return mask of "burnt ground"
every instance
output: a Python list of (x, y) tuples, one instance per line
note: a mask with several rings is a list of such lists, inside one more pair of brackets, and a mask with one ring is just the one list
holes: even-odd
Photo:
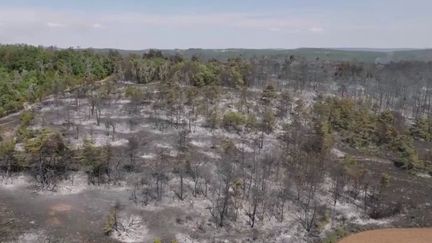
[[(364, 152), (345, 147), (343, 150), (346, 154), (357, 160), (362, 168), (366, 169), (369, 182), (371, 185), (376, 184), (384, 174), (388, 175), (390, 180), (382, 194), (382, 206), (379, 207), (383, 213), (382, 217), (377, 218), (388, 222), (384, 224), (359, 224), (347, 222), (344, 227), (347, 233), (364, 232), (367, 238), (363, 238), (363, 234), (359, 236), (359, 242), (381, 242), (376, 240), (381, 238), (374, 238), (372, 234), (368, 234), (369, 230), (393, 228), (432, 228), (432, 178), (427, 172), (412, 171), (406, 170), (396, 166), (394, 162), (388, 159), (377, 156), (364, 155)], [(362, 203), (356, 202), (358, 208), (362, 208)], [(351, 242), (349, 237), (344, 242)], [(368, 210), (367, 215), (372, 213)], [(389, 238), (394, 240), (396, 238)]]
[(368, 169), (372, 177), (379, 178), (384, 173), (388, 174), (390, 178), (389, 184), (384, 193), (385, 200), (401, 206), (401, 213), (392, 224), (399, 227), (432, 227), (432, 179), (428, 176), (424, 177), (412, 172), (396, 167), (391, 161), (383, 162), (379, 162), (367, 160), (360, 160)]
[[(288, 220), (280, 224), (270, 221), (260, 223), (256, 229), (252, 229), (246, 224), (243, 213), (238, 221), (219, 230), (212, 221), (207, 207), (209, 203), (207, 199), (200, 198), (194, 199), (190, 194), (185, 202), (180, 202), (172, 192), (177, 189), (178, 183), (171, 174), (165, 201), (148, 205), (136, 205), (130, 201), (131, 187), (140, 176), (131, 175), (123, 189), (103, 190), (99, 188), (87, 188), (72, 194), (38, 194), (26, 188), (17, 188), (0, 191), (0, 241), (13, 240), (19, 242), (28, 239), (36, 243), (40, 239), (51, 239), (69, 242), (114, 242), (123, 241), (150, 242), (157, 238), (167, 242), (176, 239), (180, 242), (211, 242), (218, 240), (245, 242), (252, 241), (258, 235), (256, 242), (304, 242), (304, 234), (295, 219), (296, 208), (288, 208)], [(167, 123), (166, 117), (160, 116), (153, 117), (152, 112), (147, 105), (141, 107), (138, 115), (131, 113), (132, 105), (129, 101), (122, 98), (110, 101), (102, 107), (101, 125), (97, 125), (94, 117), (89, 115), (89, 105), (86, 99), (80, 99), (81, 106), (78, 110), (74, 109), (74, 100), (65, 98), (56, 103), (53, 99), (46, 100), (36, 108), (36, 116), (30, 128), (36, 130), (47, 127), (61, 131), (71, 149), (82, 145), (84, 139), (92, 139), (98, 147), (111, 142), (115, 154), (126, 164), (128, 139), (134, 137), (141, 139), (137, 152), (137, 174), (147, 172), (149, 163), (158, 158), (158, 153), (161, 149), (170, 150), (170, 157), (174, 160), (177, 150), (178, 129)], [(350, 201), (343, 206), (350, 206), (338, 212), (347, 222), (337, 221), (333, 226), (345, 224), (348, 231), (354, 232), (377, 228), (400, 227), (432, 227), (432, 209), (430, 204), (432, 195), (432, 179), (398, 168), (390, 160), (365, 155), (361, 152), (351, 149), (342, 150), (357, 159), (362, 167), (367, 169), (371, 183), (376, 183), (384, 172), (391, 177), (383, 195), (389, 207), (397, 207), (399, 212), (371, 221), (364, 211), (353, 219), (349, 218), (352, 209), (362, 208), (358, 203)], [(238, 146), (250, 154), (251, 147), (237, 132), (221, 130), (211, 131), (204, 126), (202, 119), (196, 122), (196, 126), (190, 136), (190, 145), (194, 160), (206, 161), (207, 177), (213, 180), (215, 176), (214, 165), (220, 157), (220, 150), (212, 146), (227, 138), (232, 139)], [(120, 203), (120, 212), (127, 221), (132, 216), (131, 224), (134, 231), (117, 238), (111, 238), (103, 235), (102, 229), (109, 211), (116, 202)], [(19, 113), (0, 120), (0, 124), (13, 129), (19, 122)], [(274, 135), (265, 137), (268, 152), (277, 145), (277, 140)], [(113, 138), (111, 129), (104, 126), (106, 118), (118, 125)], [(234, 98), (228, 93), (223, 102), (226, 107), (233, 107)], [(79, 138), (75, 139), (74, 126), (79, 128)], [(168, 125), (163, 129), (156, 128), (155, 123)], [(127, 176), (129, 172), (122, 170), (123, 176)], [(324, 230), (331, 231), (330, 226), (326, 226)], [(67, 122), (71, 122), (72, 126), (68, 128)], [(189, 183), (187, 190), (192, 191)], [(120, 238), (126, 235), (130, 238)], [(368, 219), (360, 222), (364, 218)]]

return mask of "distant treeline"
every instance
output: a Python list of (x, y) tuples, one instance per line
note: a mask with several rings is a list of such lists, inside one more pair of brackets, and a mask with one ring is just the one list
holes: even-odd
[[(360, 99), (368, 99), (378, 110), (393, 109), (405, 110), (416, 116), (430, 112), (431, 104), (432, 62), (412, 61), (391, 62), (386, 64), (355, 61), (356, 57), (373, 54), (386, 55), (390, 52), (369, 52), (317, 49), (279, 50), (246, 50), (241, 49), (215, 50), (190, 49), (185, 51), (149, 50), (145, 52), (128, 52), (115, 50), (87, 49), (89, 50), (47, 48), (22, 45), (1, 45), (0, 50), (0, 117), (21, 109), (25, 102), (34, 102), (48, 95), (82, 84), (112, 76), (117, 80), (133, 81), (138, 83), (161, 82), (176, 82), (186, 85), (200, 86), (211, 85), (220, 85), (237, 88), (255, 86), (263, 87), (269, 83), (281, 85), (298, 90), (312, 90), (324, 93), (335, 93), (341, 96), (350, 96)], [(429, 52), (425, 51), (397, 51), (405, 54), (422, 53), (427, 56)], [(328, 58), (330, 54), (335, 58)]]
[[(204, 49), (192, 48), (190, 49), (166, 49), (160, 51), (166, 56), (180, 55), (188, 58), (197, 57), (203, 60), (217, 59), (223, 61), (230, 59), (239, 57), (247, 59), (258, 58), (283, 58), (291, 56), (302, 56), (309, 60), (312, 60), (317, 58), (329, 61), (352, 61), (370, 63), (384, 63), (406, 61), (432, 61), (432, 49), (360, 49), (341, 49), (319, 48), (280, 49), (242, 49), (238, 48), (224, 49)], [(142, 55), (150, 50), (115, 50), (125, 57), (131, 54)], [(92, 49), (96, 52), (101, 53), (108, 53), (112, 49)]]

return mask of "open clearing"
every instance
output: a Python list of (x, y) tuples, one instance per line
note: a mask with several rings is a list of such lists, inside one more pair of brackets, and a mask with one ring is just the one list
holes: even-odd
[(387, 229), (366, 231), (349, 236), (341, 240), (340, 243), (428, 243), (432, 242), (432, 228), (420, 228), (418, 229)]

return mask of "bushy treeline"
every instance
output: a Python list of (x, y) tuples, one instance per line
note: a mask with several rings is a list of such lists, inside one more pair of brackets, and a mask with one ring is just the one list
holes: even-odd
[(188, 59), (178, 55), (167, 57), (162, 55), (161, 51), (151, 50), (142, 56), (135, 55), (131, 55), (118, 62), (116, 66), (116, 72), (119, 78), (140, 83), (147, 83), (155, 81), (173, 81), (188, 85), (200, 87), (208, 85), (220, 85), (234, 87), (245, 85), (250, 77), (250, 69), (249, 65), (245, 60), (237, 59), (231, 59), (225, 62), (221, 62), (216, 60), (202, 61), (195, 57)]
[(192, 86), (219, 85), (237, 87), (245, 85), (262, 87), (270, 80), (277, 80), (286, 87), (302, 90), (312, 90), (335, 93), (341, 96), (348, 96), (371, 101), (377, 109), (403, 109), (417, 117), (431, 110), (430, 79), (432, 67), (432, 62), (402, 62), (383, 64), (363, 63), (355, 61), (331, 61), (319, 58), (311, 59), (299, 56), (287, 55), (233, 58), (222, 61), (209, 58), (202, 60), (195, 56), (187, 57), (178, 54), (163, 55), (162, 51), (151, 50), (141, 55), (133, 54), (125, 56), (114, 49), (104, 53), (84, 50), (45, 48), (21, 45), (2, 45), (0, 49), (0, 83), (1, 91), (0, 106), (0, 116), (20, 109), (25, 101), (34, 101), (46, 95), (84, 82), (98, 80), (115, 73), (117, 79), (145, 83), (169, 80)]
[(0, 116), (22, 109), (24, 103), (36, 101), (47, 95), (67, 89), (83, 83), (86, 81), (92, 81), (104, 78), (113, 73), (114, 66), (112, 60), (108, 56), (96, 54), (89, 50), (82, 50), (46, 48), (23, 45), (0, 45)]
[(164, 57), (160, 51), (152, 50), (141, 56), (136, 55), (122, 56), (116, 50), (105, 54), (96, 53), (90, 50), (59, 49), (38, 47), (23, 45), (2, 45), (0, 50), (0, 117), (22, 109), (25, 102), (34, 102), (48, 95), (82, 84), (105, 78), (114, 73), (118, 79), (143, 83), (147, 83), (159, 81), (173, 81), (192, 86), (221, 85), (234, 87), (245, 85), (250, 76), (248, 63), (239, 59), (233, 59), (223, 62), (214, 60), (202, 62), (197, 58), (186, 59), (180, 56)]
[(328, 131), (335, 131), (341, 138), (345, 142), (354, 148), (384, 151), (397, 162), (402, 166), (410, 168), (423, 166), (418, 157), (413, 143), (414, 139), (422, 138), (422, 136), (428, 137), (429, 128), (418, 125), (423, 119), (413, 125), (408, 125), (404, 117), (398, 112), (385, 111), (381, 112), (378, 111), (374, 112), (368, 103), (360, 103), (348, 98), (331, 98), (323, 99), (315, 105), (315, 110), (322, 124), (326, 125)]

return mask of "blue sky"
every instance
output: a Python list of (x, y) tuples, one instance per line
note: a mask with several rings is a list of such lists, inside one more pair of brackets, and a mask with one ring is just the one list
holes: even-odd
[(163, 48), (287, 48), (310, 47), (358, 47), (381, 48), (432, 48), (432, 16), (429, 12), (432, 8), (432, 0), (361, 0), (235, 0), (114, 0), (0, 0), (0, 43), (25, 43), (37, 45), (68, 47), (104, 47), (128, 49)]

